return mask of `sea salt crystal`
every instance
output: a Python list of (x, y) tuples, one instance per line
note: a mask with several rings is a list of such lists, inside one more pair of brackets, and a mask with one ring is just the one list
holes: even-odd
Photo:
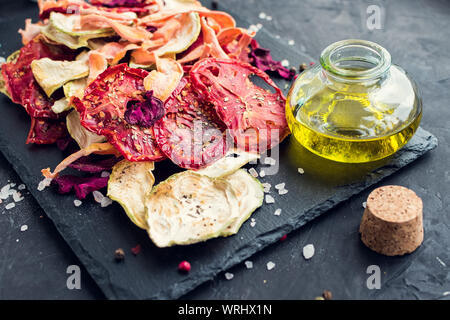
[(83, 202), (77, 199), (76, 199), (73, 201), (75, 206), (77, 207), (81, 206), (82, 203)]
[(282, 210), (282, 209), (279, 208), (275, 210), (274, 215), (279, 216), (281, 214)]
[(254, 178), (258, 177), (258, 173), (257, 172), (254, 168), (250, 168), (248, 171), (252, 177), (253, 176)]
[(259, 29), (255, 24), (254, 26), (253, 24), (249, 26), (248, 31), (251, 32), (255, 32), (255, 33), (259, 31)]
[(50, 186), (52, 179), (48, 178), (44, 178), (43, 180), (39, 182), (37, 189), (39, 191), (43, 191), (46, 187)]
[(228, 280), (230, 280), (234, 278), (234, 274), (232, 273), (226, 272), (225, 274), (225, 278)]
[(363, 202), (362, 205), (363, 208), (366, 208), (367, 204), (367, 202)]
[(267, 204), (274, 203), (275, 203), (275, 199), (270, 195), (266, 195), (265, 198), (265, 200)]
[(446, 267), (446, 265), (444, 261), (441, 260), (443, 259), (441, 259), (437, 256), (436, 258), (441, 265), (445, 267)]
[(289, 45), (293, 46), (295, 43), (295, 41), (293, 40), (289, 40), (288, 43)]
[(264, 26), (260, 23), (256, 24), (257, 29), (259, 30)]
[(303, 174), (304, 174), (304, 169), (302, 168), (298, 168), (298, 173)]
[(315, 248), (314, 248), (313, 244), (309, 244), (303, 247), (303, 254), (304, 258), (308, 260), (308, 259), (312, 258), (315, 252)]
[(281, 189), (277, 192), (281, 195), (283, 195), (288, 193), (288, 190), (286, 189)]
[(1, 188), (0, 193), (0, 199), (5, 200), (9, 197), (10, 185), (9, 184), (5, 185), (5, 186)]
[(15, 190), (14, 190), (13, 194), (12, 194), (14, 202), (18, 202), (23, 200), (24, 198), (21, 194), (21, 193)]
[(101, 192), (96, 190), (92, 192), (94, 199), (96, 202), (101, 203), (103, 201), (104, 197), (104, 196)]
[(262, 177), (266, 177), (264, 176), (266, 175), (264, 170), (260, 170), (259, 176), (262, 178)]
[(267, 16), (266, 13), (262, 12), (259, 13), (259, 18), (262, 19), (266, 19)]
[(109, 177), (110, 175), (110, 173), (106, 171), (104, 171), (101, 173), (101, 177), (105, 178), (103, 177)]
[(18, 186), (18, 190), (25, 190), (26, 188), (25, 184), (21, 184)]
[(28, 226), (26, 225), (22, 225), (20, 229), (21, 232), (23, 232), (27, 230), (28, 230)]
[(285, 188), (285, 183), (282, 183), (275, 185), (275, 189), (280, 190)]
[(274, 165), (276, 164), (276, 160), (274, 158), (270, 157), (266, 157), (264, 160), (264, 164), (270, 165)]
[(0, 65), (6, 62), (6, 61), (5, 57), (1, 56), (0, 57)]
[(276, 265), (274, 262), (270, 261), (267, 263), (267, 270), (269, 270), (269, 271), (273, 269)]
[(244, 262), (247, 269), (252, 269), (253, 267), (253, 262), (251, 261), (246, 261)]
[(269, 183), (263, 183), (262, 185), (264, 189), (264, 191), (263, 189), (264, 193), (269, 193), (271, 188), (271, 184)]
[(282, 66), (284, 67), (288, 67), (290, 63), (289, 62), (287, 59), (285, 59), (281, 61)]
[(256, 224), (256, 220), (253, 218), (252, 217), (250, 224), (251, 227), (254, 227)]
[(5, 208), (7, 210), (9, 210), (15, 207), (15, 203), (10, 203), (6, 205)]
[(271, 18), (273, 17), (268, 15), (266, 18), (267, 21), (272, 21), (273, 18)]
[(106, 207), (112, 204), (113, 201), (108, 197), (104, 197), (101, 201), (101, 207)]

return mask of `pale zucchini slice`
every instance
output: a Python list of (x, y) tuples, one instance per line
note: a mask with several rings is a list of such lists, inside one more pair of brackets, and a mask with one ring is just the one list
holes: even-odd
[(94, 143), (98, 143), (106, 141), (106, 138), (89, 131), (81, 125), (80, 120), (80, 115), (76, 110), (72, 110), (66, 117), (66, 123), (68, 131), (70, 135), (77, 143), (80, 147), (82, 149), (86, 148), (90, 145)]
[(61, 113), (69, 110), (72, 108), (72, 104), (70, 102), (70, 97), (74, 96), (83, 97), (83, 91), (87, 85), (87, 78), (84, 78), (71, 81), (63, 85), (63, 89), (65, 97), (55, 101), (52, 107), (53, 112), (57, 113)]
[(220, 236), (229, 225), (235, 223), (239, 216), (238, 201), (230, 184), (222, 179), (214, 179), (189, 171), (185, 171), (172, 176), (156, 186), (145, 200), (148, 234), (157, 247), (168, 247), (174, 245), (184, 245), (196, 243)]
[(155, 180), (152, 172), (154, 169), (154, 163), (149, 161), (145, 162), (131, 162), (127, 160), (122, 160), (114, 166), (108, 182), (108, 187), (107, 196), (113, 200), (118, 202), (124, 209), (127, 215), (134, 224), (140, 228), (147, 229), (147, 224), (145, 216), (146, 213), (144, 204), (145, 198), (150, 192), (153, 186)]
[(9, 98), (11, 98), (6, 88), (5, 80), (4, 80), (3, 76), (0, 71), (0, 92), (4, 94)]
[(169, 54), (174, 54), (182, 52), (188, 49), (197, 39), (200, 33), (201, 29), (200, 16), (195, 12), (188, 13), (183, 13), (181, 22), (182, 26), (176, 34), (164, 45), (156, 50), (155, 49), (155, 54), (159, 56), (165, 56)]
[(55, 101), (51, 108), (53, 112), (57, 113), (55, 114), (61, 113), (65, 111), (70, 109), (70, 107), (69, 100), (65, 97)]
[(46, 58), (36, 60), (32, 61), (31, 68), (35, 79), (49, 97), (53, 94), (52, 93), (69, 81), (82, 78), (87, 77), (89, 73), (89, 67), (87, 62), (85, 59), (73, 61), (57, 61)]
[(239, 212), (240, 214), (239, 219), (227, 227), (221, 234), (223, 236), (228, 236), (237, 233), (242, 225), (251, 215), (256, 209), (262, 206), (264, 198), (264, 190), (262, 185), (257, 179), (253, 177), (245, 170), (240, 169), (224, 178), (227, 182), (231, 184), (232, 188), (235, 193), (238, 200)]
[(6, 62), (9, 63), (16, 63), (17, 60), (20, 54), (20, 50), (17, 50), (7, 57)]
[(49, 22), (55, 29), (63, 33), (73, 36), (87, 36), (103, 34), (113, 31), (113, 28), (104, 28), (89, 30), (80, 30), (81, 22), (81, 15), (76, 14), (72, 14), (66, 15), (61, 13), (55, 12), (51, 12)]
[(88, 41), (93, 39), (109, 37), (115, 34), (114, 30), (103, 33), (94, 34), (82, 36), (73, 36), (69, 34), (62, 32), (55, 28), (51, 23), (41, 29), (41, 33), (48, 39), (56, 43), (62, 44), (74, 50), (84, 47), (89, 47), (89, 43)]
[(224, 177), (233, 173), (240, 168), (250, 162), (254, 162), (260, 158), (260, 155), (255, 153), (250, 153), (242, 151), (232, 151), (228, 153), (227, 152), (226, 156), (220, 159), (208, 166), (195, 172), (199, 174), (205, 175), (212, 178)]
[(87, 78), (83, 78), (71, 81), (70, 81), (63, 85), (63, 89), (65, 97), (69, 98), (73, 96), (77, 96), (81, 98), (83, 96), (83, 92), (84, 90), (87, 86)]

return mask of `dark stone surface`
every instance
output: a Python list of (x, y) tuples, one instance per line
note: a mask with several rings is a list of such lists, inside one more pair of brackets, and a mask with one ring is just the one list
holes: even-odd
[[(415, 254), (396, 258), (381, 257), (361, 245), (357, 231), (362, 212), (361, 204), (370, 190), (343, 202), (334, 209), (298, 230), (289, 234), (287, 240), (273, 245), (252, 257), (255, 269), (247, 270), (241, 265), (231, 268), (236, 277), (231, 281), (225, 281), (222, 274), (183, 297), (187, 298), (240, 299), (308, 299), (320, 294), (325, 289), (332, 290), (334, 298), (398, 298), (438, 298), (449, 288), (448, 268), (443, 266), (436, 257), (449, 264), (445, 249), (448, 244), (448, 216), (444, 215), (449, 206), (447, 197), (450, 174), (448, 166), (448, 120), (449, 110), (445, 106), (448, 99), (449, 67), (444, 64), (450, 54), (440, 39), (448, 38), (448, 3), (437, 1), (419, 2), (409, 8), (404, 0), (391, 4), (380, 3), (386, 10), (386, 23), (382, 31), (368, 32), (361, 21), (368, 3), (343, 1), (284, 1), (284, 5), (274, 7), (272, 1), (241, 1), (224, 0), (251, 23), (262, 22), (272, 35), (280, 34), (284, 42), (295, 38), (295, 49), (301, 54), (293, 57), (281, 47), (275, 49), (276, 58), (288, 58), (292, 64), (313, 60), (324, 46), (338, 39), (352, 37), (369, 38), (385, 46), (399, 63), (412, 73), (424, 92), (425, 110), (423, 125), (437, 135), (440, 141), (439, 148), (383, 182), (403, 185), (414, 189), (425, 201), (425, 244)], [(191, 247), (181, 253), (174, 248), (157, 254), (159, 261), (150, 261), (154, 251), (145, 234), (138, 231), (128, 222), (118, 207), (100, 212), (94, 204), (86, 202), (80, 217), (70, 215), (74, 210), (71, 198), (57, 196), (50, 190), (40, 194), (34, 189), (38, 181), (36, 171), (42, 165), (54, 165), (61, 156), (53, 150), (32, 148), (33, 158), (11, 152), (9, 157), (32, 163), (34, 168), (24, 167), (17, 161), (13, 163), (46, 210), (60, 219), (57, 226), (76, 252), (84, 249), (77, 240), (82, 232), (98, 249), (91, 255), (84, 253), (83, 262), (91, 266), (90, 270), (108, 296), (129, 297), (129, 281), (139, 284), (136, 292), (147, 293), (152, 289), (144, 286), (162, 268), (170, 281), (177, 277), (173, 265), (182, 258), (189, 259), (195, 268), (189, 277), (179, 278), (181, 284), (172, 291), (164, 291), (165, 297), (181, 291), (194, 282), (199, 274), (213, 274), (222, 268), (212, 268), (207, 262), (208, 256), (217, 254), (226, 268), (235, 262), (230, 256), (224, 256), (219, 253), (232, 239), (219, 239)], [(67, 290), (65, 285), (67, 264), (78, 264), (47, 219), (34, 219), (29, 216), (40, 210), (30, 195), (14, 209), (6, 212), (0, 217), (1, 239), (3, 254), (0, 263), (1, 298), (96, 298), (103, 297), (93, 283), (84, 275), (83, 290)], [(283, 198), (283, 218), (294, 217), (299, 209), (320, 203), (320, 194), (316, 192), (326, 181), (324, 176), (313, 176), (314, 166), (303, 177), (305, 181), (292, 181), (297, 175), (282, 174), (275, 176), (278, 181), (286, 181), (290, 196), (304, 183), (308, 183), (308, 189), (300, 189), (301, 197)], [(251, 244), (232, 257), (242, 257), (260, 245), (265, 245), (291, 229), (297, 222), (288, 220), (292, 225), (274, 233), (265, 230), (274, 229), (272, 208), (256, 212), (257, 225), (251, 230), (247, 223), (238, 236), (254, 237), (259, 233), (258, 241), (243, 241)], [(9, 36), (22, 24), (23, 16), (35, 16), (35, 10), (26, 8), (19, 12), (22, 2), (15, 2), (3, 7), (0, 23), (8, 38), (1, 41), (0, 55), (5, 55), (19, 46), (19, 38)], [(3, 127), (17, 127), (17, 134), (1, 147), (14, 146), (21, 150), (26, 133), (26, 116), (5, 100), (2, 106), (6, 109), (3, 115), (10, 123), (1, 122)], [(371, 291), (365, 286), (367, 265), (378, 264), (382, 271), (382, 290)], [(124, 265), (111, 265), (113, 250), (120, 246), (126, 248), (127, 258)], [(308, 243), (314, 243), (317, 255), (306, 262), (301, 255), (301, 248)], [(20, 182), (6, 163), (2, 168), (2, 178)], [(22, 212), (28, 219), (29, 230), (22, 234), (18, 229), (23, 222), (16, 212)], [(129, 249), (137, 243), (143, 244), (143, 252), (136, 257), (130, 256)], [(105, 268), (114, 268), (116, 286), (109, 286)], [(340, 197), (330, 186), (329, 195), (335, 196), (334, 201), (325, 202), (323, 210), (336, 203)], [(337, 181), (349, 170), (330, 167), (335, 173), (332, 180)], [(257, 16), (262, 10), (275, 18), (272, 22), (261, 21)], [(32, 265), (28, 268), (13, 263), (21, 257), (27, 257)], [(302, 164), (316, 162), (307, 153), (303, 153)], [(276, 263), (275, 269), (268, 272), (265, 265), (269, 260)], [(45, 259), (39, 260), (39, 247), (49, 253)], [(32, 231), (42, 226), (48, 233), (35, 235)], [(423, 32), (411, 31), (404, 25), (411, 26), (416, 24)], [(21, 237), (17, 251), (13, 245), (18, 233)], [(93, 260), (102, 262), (102, 266), (93, 268)], [(274, 48), (269, 39), (263, 45)], [(296, 147), (285, 145), (282, 152)], [(419, 41), (428, 44), (421, 47), (416, 46)], [(102, 239), (104, 233), (116, 235)], [(436, 61), (423, 60), (432, 55)], [(390, 166), (385, 170), (395, 170), (398, 166)], [(30, 267), (40, 262), (40, 269)], [(46, 201), (52, 197), (57, 205)], [(78, 230), (74, 235), (73, 227), (76, 223)], [(426, 270), (423, 277), (415, 275)], [(360, 169), (351, 170), (356, 176)], [(389, 12), (396, 18), (389, 19)], [(382, 171), (372, 177), (378, 178)]]

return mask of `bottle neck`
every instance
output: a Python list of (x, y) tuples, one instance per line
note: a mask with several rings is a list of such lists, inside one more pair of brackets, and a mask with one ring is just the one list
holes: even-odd
[(337, 42), (330, 45), (321, 53), (320, 60), (321, 65), (327, 77), (334, 81), (350, 83), (360, 83), (360, 84), (377, 82), (386, 77), (391, 65), (391, 56), (387, 50), (375, 43), (369, 41), (349, 39)]

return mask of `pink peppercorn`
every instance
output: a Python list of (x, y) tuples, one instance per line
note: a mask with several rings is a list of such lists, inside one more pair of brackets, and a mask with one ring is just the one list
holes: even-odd
[(184, 261), (180, 262), (178, 266), (178, 270), (182, 272), (186, 272), (186, 273), (190, 271), (191, 270), (191, 266), (189, 262), (187, 261)]
[(282, 241), (286, 240), (287, 236), (287, 234), (283, 235), (280, 239), (280, 241)]

